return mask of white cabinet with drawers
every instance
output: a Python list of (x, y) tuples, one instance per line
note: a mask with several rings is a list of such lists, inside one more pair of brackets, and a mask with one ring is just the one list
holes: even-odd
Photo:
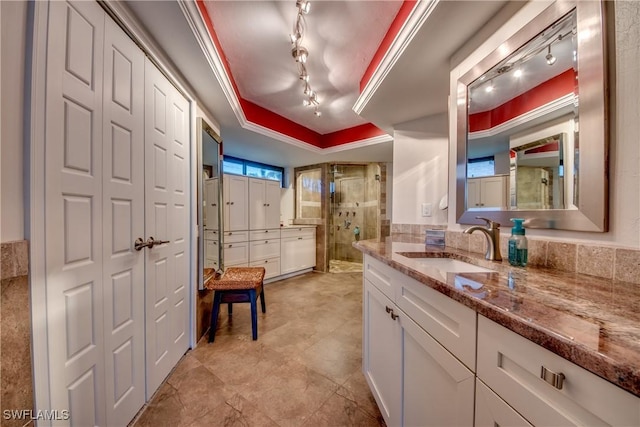
[(365, 253), (363, 288), (363, 372), (387, 425), (492, 426), (640, 426), (640, 398), (626, 391), (477, 313), (463, 305)]
[(280, 275), (281, 244), (280, 235), (280, 229), (268, 229), (264, 230), (250, 231), (250, 243), (249, 256), (250, 260), (249, 265), (255, 267), (261, 266), (265, 268), (265, 279), (270, 279)]
[[(475, 374), (460, 360), (465, 359), (472, 368), (475, 357), (475, 312), (452, 300), (446, 301), (439, 298), (443, 296), (379, 261), (365, 254), (363, 297), (364, 330), (363, 351), (363, 372), (387, 425), (426, 425), (453, 426), (472, 425), (474, 413), (474, 390)], [(471, 348), (460, 340), (474, 339)], [(453, 346), (446, 349), (442, 344)]]

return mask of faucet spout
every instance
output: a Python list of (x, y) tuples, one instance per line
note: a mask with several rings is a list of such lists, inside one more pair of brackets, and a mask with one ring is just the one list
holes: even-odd
[(502, 261), (500, 246), (500, 230), (499, 228), (500, 224), (485, 218), (477, 217), (479, 219), (486, 221), (486, 227), (480, 226), (472, 226), (462, 231), (466, 234), (471, 234), (476, 231), (480, 231), (485, 236), (487, 243), (487, 249), (485, 255), (485, 259), (493, 261)]

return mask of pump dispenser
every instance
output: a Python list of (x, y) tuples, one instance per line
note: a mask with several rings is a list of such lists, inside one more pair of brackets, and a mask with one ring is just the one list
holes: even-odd
[(511, 236), (508, 243), (508, 255), (509, 263), (514, 266), (519, 266), (523, 267), (526, 266), (528, 257), (528, 249), (527, 240), (525, 236), (525, 230), (523, 226), (524, 219), (518, 218), (514, 218), (510, 220), (514, 223)]

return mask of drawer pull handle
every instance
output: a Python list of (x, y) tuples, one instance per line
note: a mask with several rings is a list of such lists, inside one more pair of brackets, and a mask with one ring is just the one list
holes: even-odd
[(396, 314), (395, 314), (392, 308), (385, 306), (386, 312), (390, 314), (390, 317), (394, 320), (395, 320), (400, 316)]
[(560, 390), (562, 389), (564, 380), (565, 380), (565, 375), (562, 373), (557, 373), (553, 372), (542, 366), (541, 369), (541, 378), (556, 388)]

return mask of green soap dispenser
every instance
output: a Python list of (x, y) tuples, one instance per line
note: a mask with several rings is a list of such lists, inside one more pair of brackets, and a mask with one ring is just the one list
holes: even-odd
[(518, 218), (514, 218), (510, 220), (515, 224), (508, 242), (508, 255), (509, 263), (514, 266), (519, 266), (523, 267), (526, 266), (528, 258), (528, 249), (527, 240), (525, 236), (525, 230), (523, 226), (524, 219)]

